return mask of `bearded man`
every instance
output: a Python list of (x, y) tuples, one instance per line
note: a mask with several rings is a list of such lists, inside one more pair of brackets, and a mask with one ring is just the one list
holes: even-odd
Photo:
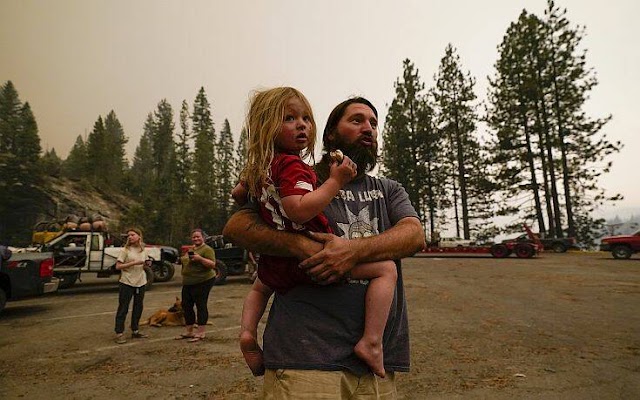
[[(251, 346), (266, 369), (263, 391), (264, 399), (317, 398), (352, 399), (397, 398), (395, 372), (407, 372), (409, 368), (409, 333), (400, 259), (412, 255), (424, 246), (424, 234), (419, 220), (405, 190), (396, 181), (367, 175), (375, 166), (377, 159), (378, 118), (377, 109), (366, 99), (358, 97), (346, 100), (335, 107), (329, 117), (323, 134), (324, 154), (316, 169), (319, 180), (324, 180), (328, 175), (331, 151), (339, 149), (358, 165), (358, 176), (345, 186), (324, 211), (335, 234), (312, 234), (310, 238), (304, 235), (274, 230), (265, 224), (254, 209), (246, 208), (234, 214), (225, 227), (223, 234), (238, 245), (259, 253), (298, 258), (306, 271), (318, 285), (303, 285), (274, 296), (263, 338), (264, 354), (257, 345), (257, 332), (252, 332), (251, 341), (240, 342), (246, 355)], [(364, 302), (368, 281), (348, 280), (348, 273), (357, 263), (397, 259), (397, 284), (383, 340), (385, 378), (377, 377), (354, 353), (353, 348), (362, 335), (364, 324)], [(254, 287), (250, 295), (263, 296), (260, 288)]]

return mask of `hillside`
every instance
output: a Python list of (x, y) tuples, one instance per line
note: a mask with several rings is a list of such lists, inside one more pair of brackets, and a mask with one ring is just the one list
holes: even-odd
[(113, 193), (96, 188), (83, 181), (76, 181), (63, 178), (48, 177), (46, 181), (41, 185), (33, 187), (28, 196), (25, 206), (15, 211), (14, 216), (20, 219), (19, 225), (14, 228), (12, 234), (8, 235), (11, 243), (25, 245), (29, 243), (32, 230), (35, 224), (42, 221), (52, 221), (63, 222), (68, 215), (73, 214), (80, 217), (85, 216), (90, 217), (100, 213), (110, 230), (120, 229), (120, 222), (128, 209), (137, 203), (124, 195)]

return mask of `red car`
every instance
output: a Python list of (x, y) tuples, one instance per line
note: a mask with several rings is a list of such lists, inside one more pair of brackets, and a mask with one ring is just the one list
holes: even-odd
[(633, 253), (640, 252), (640, 229), (634, 233), (630, 235), (611, 236), (602, 238), (600, 246), (600, 251), (610, 251), (615, 259), (629, 259)]

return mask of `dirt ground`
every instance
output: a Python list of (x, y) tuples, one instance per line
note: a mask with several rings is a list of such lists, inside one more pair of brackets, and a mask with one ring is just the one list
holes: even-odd
[[(496, 259), (484, 257), (414, 257), (403, 261), (410, 316), (412, 355), (412, 372), (398, 375), (399, 398), (409, 399), (638, 399), (640, 393), (640, 259), (615, 260), (605, 253), (545, 254), (533, 259)], [(227, 285), (214, 287), (209, 303), (213, 324), (207, 327), (207, 341), (196, 343), (172, 340), (182, 329), (178, 327), (146, 328), (151, 339), (130, 341), (124, 345), (113, 344), (113, 323), (117, 302), (116, 279), (86, 278), (75, 287), (49, 296), (10, 303), (0, 317), (0, 398), (5, 399), (219, 399), (259, 398), (262, 379), (253, 378), (244, 364), (236, 342), (242, 300), (250, 286), (244, 278), (232, 277)], [(180, 291), (179, 275), (170, 282), (156, 284), (147, 294), (143, 319), (159, 308), (170, 306)]]

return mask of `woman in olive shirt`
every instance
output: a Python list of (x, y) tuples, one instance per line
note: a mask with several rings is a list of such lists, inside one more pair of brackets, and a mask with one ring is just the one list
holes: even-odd
[[(194, 229), (191, 233), (191, 238), (194, 248), (181, 258), (183, 283), (182, 294), (182, 304), (186, 326), (186, 331), (175, 339), (188, 339), (189, 342), (196, 342), (205, 338), (205, 327), (207, 323), (209, 314), (207, 304), (210, 291), (215, 281), (217, 273), (214, 250), (204, 243), (204, 235), (202, 229)], [(197, 328), (194, 333), (194, 325), (197, 321)], [(197, 319), (194, 309), (194, 305), (197, 311)]]

